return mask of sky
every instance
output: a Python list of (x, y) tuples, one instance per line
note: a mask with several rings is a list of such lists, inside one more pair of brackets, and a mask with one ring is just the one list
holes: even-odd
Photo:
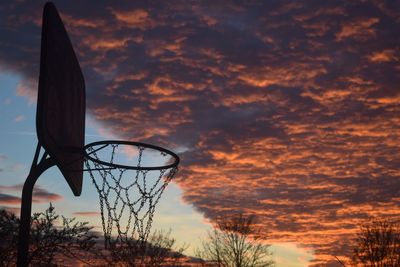
[[(110, 138), (139, 141), (160, 145), (177, 152), (181, 158), (179, 173), (163, 195), (154, 223), (155, 228), (171, 228), (176, 239), (194, 243), (205, 234), (216, 217), (241, 213), (257, 216), (257, 225), (273, 246), (277, 266), (338, 266), (334, 256), (342, 259), (351, 252), (351, 245), (360, 224), (372, 217), (400, 219), (400, 141), (399, 137), (400, 113), (400, 2), (376, 0), (332, 1), (105, 1), (61, 1), (55, 1), (75, 49), (85, 77), (87, 100), (86, 142)], [(0, 1), (0, 54), (0, 205), (17, 211), (21, 187), (29, 168), (36, 145), (35, 114), (39, 64), (41, 15), (44, 1), (21, 1)], [(58, 212), (99, 224), (96, 193), (86, 178), (81, 197), (75, 198), (58, 171), (54, 168), (45, 173), (35, 187), (34, 210), (43, 210), (52, 200)]]

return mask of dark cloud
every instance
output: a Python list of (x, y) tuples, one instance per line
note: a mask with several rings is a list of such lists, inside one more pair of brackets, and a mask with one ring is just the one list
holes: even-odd
[(12, 195), (1, 193), (0, 194), (0, 204), (7, 205), (20, 204), (20, 198)]
[(37, 186), (36, 186), (33, 191), (33, 202), (41, 203), (52, 202), (60, 200), (63, 198), (62, 196), (48, 191)]
[(76, 216), (91, 217), (96, 216), (94, 217), (98, 217), (100, 214), (99, 212), (91, 211), (85, 211), (83, 212), (74, 212), (73, 215)]
[[(177, 181), (184, 190), (184, 199), (211, 219), (223, 212), (232, 213), (239, 211), (254, 214), (268, 227), (271, 241), (297, 242), (314, 248), (317, 255), (314, 264), (329, 265), (333, 255), (344, 255), (349, 252), (348, 241), (355, 232), (358, 224), (370, 216), (399, 217), (400, 165), (399, 119), (400, 39), (400, 3), (392, 1), (339, 1), (266, 1), (219, 2), (175, 1), (129, 2), (109, 3), (105, 1), (70, 3), (66, 1), (56, 1), (82, 64), (87, 83), (88, 112), (102, 124), (105, 130), (113, 132), (122, 138), (151, 142), (182, 151), (182, 167)], [(25, 80), (19, 87), (19, 94), (30, 96), (35, 92), (38, 69), (41, 1), (22, 1), (3, 5), (0, 9), (1, 21), (0, 66), (24, 74)], [(35, 195), (57, 200), (57, 195), (38, 190)]]
[[(33, 197), (32, 201), (36, 203), (45, 203), (57, 201), (62, 199), (63, 197), (60, 195), (53, 193), (50, 192), (44, 189), (39, 186), (35, 186), (33, 190)], [(21, 193), (22, 192), (23, 184), (17, 184), (19, 185), (7, 186), (0, 186), (0, 191), (5, 191), (9, 192), (9, 191)], [(19, 196), (18, 198), (18, 202), (20, 200)]]

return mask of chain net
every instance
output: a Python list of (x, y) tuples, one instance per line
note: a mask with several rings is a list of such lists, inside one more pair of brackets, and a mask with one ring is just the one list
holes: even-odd
[[(133, 241), (145, 245), (150, 232), (156, 206), (159, 201), (164, 190), (177, 171), (177, 167), (172, 167), (168, 169), (144, 170), (139, 170), (117, 167), (104, 166), (100, 161), (101, 151), (105, 150), (108, 155), (110, 165), (113, 165), (117, 155), (126, 152), (127, 145), (115, 144), (108, 144), (108, 150), (102, 147), (101, 150), (89, 147), (86, 152), (99, 161), (86, 160), (85, 165), (99, 196), (100, 208), (103, 229), (105, 241), (105, 247), (111, 247), (117, 244), (128, 244)], [(134, 148), (135, 162), (130, 166), (141, 167), (148, 148), (138, 146)], [(161, 151), (157, 151), (160, 157), (167, 157), (168, 155)], [(129, 145), (129, 149), (132, 153), (132, 145)]]

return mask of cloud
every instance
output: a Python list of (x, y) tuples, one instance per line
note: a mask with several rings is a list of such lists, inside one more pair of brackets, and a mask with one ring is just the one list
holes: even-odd
[[(45, 203), (57, 201), (62, 199), (63, 197), (60, 195), (53, 193), (50, 192), (44, 189), (39, 186), (35, 186), (33, 190), (33, 193), (32, 202), (37, 203)], [(18, 192), (18, 193), (22, 192), (23, 186), (23, 184), (17, 184), (19, 185), (5, 186), (0, 186), (0, 191), (14, 192)], [(20, 198), (18, 196), (18, 202)]]
[(37, 95), (36, 86), (34, 82), (30, 80), (24, 80), (20, 82), (19, 82), (17, 86), (16, 92), (18, 96), (22, 96), (27, 97), (29, 104), (33, 104), (36, 103)]
[(20, 203), (20, 198), (15, 196), (10, 195), (8, 194), (0, 193), (0, 204), (5, 205), (21, 204)]
[(376, 31), (373, 26), (379, 22), (379, 18), (373, 17), (371, 18), (359, 18), (355, 21), (349, 22), (343, 24), (341, 30), (336, 35), (337, 41), (341, 41), (346, 38), (357, 38), (362, 40), (366, 40), (372, 38), (376, 36)]
[(100, 215), (100, 213), (98, 212), (90, 211), (86, 211), (84, 212), (74, 212), (73, 215), (76, 216), (91, 217), (95, 216), (96, 217)]
[(398, 56), (396, 56), (396, 51), (393, 49), (386, 49), (386, 50), (374, 52), (368, 57), (370, 61), (375, 62), (389, 62), (394, 60), (398, 60)]
[(25, 116), (23, 115), (18, 115), (17, 118), (16, 116), (14, 120), (17, 122), (20, 122), (24, 120), (25, 120)]
[[(338, 1), (312, 3), (305, 1), (248, 2), (196, 3), (155, 1), (151, 3), (129, 2), (113, 6), (100, 1), (96, 2), (96, 9), (89, 8), (90, 4), (81, 2), (71, 5), (64, 1), (57, 3), (76, 50), (86, 78), (88, 113), (101, 124), (102, 130), (124, 139), (149, 142), (181, 152), (182, 165), (176, 180), (184, 193), (183, 198), (211, 220), (218, 215), (240, 212), (256, 214), (272, 242), (294, 242), (315, 252), (314, 264), (325, 266), (332, 260), (332, 255), (343, 256), (351, 252), (349, 245), (359, 223), (371, 216), (399, 218), (400, 107), (398, 50), (400, 13), (397, 7), (382, 1)], [(35, 100), (36, 86), (23, 84), (37, 80), (40, 28), (37, 22), (42, 8), (40, 3), (30, 2), (3, 5), (0, 14), (15, 14), (5, 17), (5, 26), (0, 29), (5, 41), (0, 44), (0, 64), (23, 75), (24, 79), (17, 93)], [(35, 193), (51, 200), (60, 199), (58, 195), (43, 191)]]
[(112, 10), (112, 13), (118, 21), (123, 23), (127, 25), (129, 27), (138, 28), (142, 30), (143, 30), (154, 27), (156, 23), (151, 18), (149, 14), (150, 13), (143, 9), (136, 9), (134, 10), (122, 11)]
[(45, 203), (57, 201), (58, 201), (64, 198), (60, 195), (53, 193), (50, 192), (37, 186), (36, 186), (33, 191), (33, 200), (31, 201), (38, 203)]

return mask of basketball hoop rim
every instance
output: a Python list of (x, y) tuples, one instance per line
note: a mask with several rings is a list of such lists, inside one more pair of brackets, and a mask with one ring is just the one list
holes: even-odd
[[(104, 140), (102, 141), (98, 141), (90, 143), (84, 146), (84, 158), (91, 161), (111, 168), (115, 168), (135, 170), (149, 171), (154, 170), (162, 170), (175, 168), (179, 165), (180, 159), (175, 153), (169, 150), (162, 147), (150, 144), (140, 142), (119, 140)], [(161, 166), (144, 167), (140, 166), (132, 166), (113, 163), (108, 162), (100, 160), (90, 156), (94, 152), (86, 152), (90, 147), (99, 146), (104, 145), (95, 151), (95, 152), (100, 150), (109, 145), (129, 145), (139, 147), (148, 148), (162, 152), (168, 154), (174, 158), (174, 162), (170, 164)]]

